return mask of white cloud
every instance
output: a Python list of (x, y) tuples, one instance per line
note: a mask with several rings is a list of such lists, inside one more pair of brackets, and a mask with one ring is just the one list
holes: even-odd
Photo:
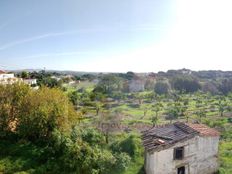
[[(150, 31), (161, 30), (163, 29), (159, 26), (151, 26), (133, 27), (129, 28), (129, 29), (125, 27), (120, 27), (120, 26), (116, 28), (108, 27), (103, 27), (87, 29), (82, 29), (70, 31), (60, 32), (56, 32), (43, 34), (31, 37), (13, 41), (0, 46), (0, 50), (5, 50), (12, 47), (39, 40), (47, 38), (62, 36), (76, 34), (80, 34), (87, 33), (85, 34), (96, 32), (100, 32), (115, 31), (119, 30), (124, 31)], [(9, 24), (7, 23), (3, 23), (5, 24), (0, 25), (0, 29), (3, 28)]]
[(40, 35), (36, 36), (35, 36), (28, 38), (23, 39), (14, 41), (9, 43), (3, 44), (5, 45), (0, 46), (0, 50), (4, 50), (10, 48), (14, 46), (19, 45), (33, 41), (34, 41), (46, 38), (60, 36), (64, 35), (73, 34), (77, 32), (75, 31), (67, 31), (69, 32), (65, 32), (49, 33)]
[(30, 59), (33, 60), (35, 58), (44, 58), (49, 57), (47, 58), (51, 57), (49, 58), (56, 57), (68, 56), (83, 55), (98, 55), (102, 53), (98, 52), (91, 52), (87, 51), (89, 52), (79, 51), (73, 51), (69, 52), (63, 52), (51, 53), (37, 54), (29, 56), (23, 57), (18, 57), (16, 58), (22, 60), (26, 60)]

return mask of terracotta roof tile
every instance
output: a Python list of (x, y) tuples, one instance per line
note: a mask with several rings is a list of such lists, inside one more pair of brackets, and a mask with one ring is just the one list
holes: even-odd
[(0, 70), (0, 74), (5, 74), (6, 72), (7, 71)]
[(198, 124), (186, 123), (186, 125), (190, 127), (200, 133), (201, 136), (220, 136), (220, 133), (216, 130), (207, 126), (203, 124)]

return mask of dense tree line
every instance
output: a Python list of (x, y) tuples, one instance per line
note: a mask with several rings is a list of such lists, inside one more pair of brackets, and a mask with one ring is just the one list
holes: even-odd
[(195, 92), (201, 89), (201, 86), (197, 80), (192, 78), (188, 76), (187, 77), (185, 76), (178, 76), (180, 77), (176, 77), (172, 79), (172, 82), (171, 82), (174, 89), (181, 92), (192, 93), (190, 92)]
[(213, 71), (201, 71), (197, 72), (186, 69), (181, 70), (170, 70), (166, 72), (143, 74), (143, 75), (132, 72), (131, 71), (126, 73), (92, 74), (88, 73), (79, 75), (72, 76), (71, 78), (61, 78), (61, 80), (58, 80), (52, 76), (61, 77), (65, 74), (63, 74), (52, 72), (38, 71), (40, 72), (27, 72), (23, 71), (17, 75), (23, 78), (36, 78), (39, 86), (56, 87), (62, 87), (62, 83), (67, 83), (71, 80), (78, 81), (92, 81), (97, 79), (98, 83), (95, 87), (94, 91), (109, 95), (111, 97), (114, 93), (118, 93), (116, 96), (120, 93), (129, 93), (129, 86), (131, 81), (139, 79), (143, 81), (144, 89), (147, 91), (155, 91), (158, 95), (167, 94), (171, 91), (178, 91), (184, 93), (191, 93), (196, 92), (200, 90), (214, 94), (221, 94), (226, 95), (232, 91), (232, 87), (231, 72)]
[[(155, 80), (148, 79), (146, 80), (147, 77), (143, 77), (145, 82), (144, 81), (144, 86), (146, 91), (153, 91), (157, 94), (161, 95), (165, 94), (165, 95), (170, 93), (171, 91), (175, 91), (183, 93), (193, 93), (199, 91), (210, 92), (208, 93), (215, 94), (221, 94), (226, 95), (231, 92), (232, 92), (232, 80), (230, 79), (222, 79), (215, 81), (201, 81), (197, 78), (191, 75), (177, 75), (179, 76), (174, 76), (170, 78), (166, 79), (159, 80), (159, 78), (158, 78), (154, 81)], [(114, 93), (129, 93), (128, 88), (130, 81), (127, 80), (131, 78), (136, 76), (129, 76), (129, 78), (126, 76), (122, 76), (122, 74), (105, 74), (107, 75), (102, 75), (99, 81), (94, 90), (94, 92), (105, 94), (106, 94), (111, 97), (112, 97)]]

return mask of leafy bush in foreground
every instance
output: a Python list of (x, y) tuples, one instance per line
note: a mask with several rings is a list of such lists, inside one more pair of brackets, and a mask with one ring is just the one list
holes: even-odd
[(114, 152), (123, 152), (127, 154), (133, 159), (134, 159), (140, 155), (141, 155), (142, 151), (141, 139), (135, 135), (131, 135), (126, 138), (120, 141), (115, 141), (117, 142), (112, 143), (111, 148)]

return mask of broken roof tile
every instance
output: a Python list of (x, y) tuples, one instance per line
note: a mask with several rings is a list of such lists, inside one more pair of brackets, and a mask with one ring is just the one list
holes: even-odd
[(165, 149), (175, 144), (176, 143), (181, 142), (194, 137), (197, 135), (204, 136), (220, 136), (219, 132), (214, 129), (210, 128), (205, 125), (201, 124), (192, 124), (179, 122), (175, 122), (177, 123), (157, 126), (155, 126), (148, 130), (143, 132), (142, 138), (143, 140), (143, 144), (146, 150), (150, 151), (155, 150), (159, 151), (160, 150)]

